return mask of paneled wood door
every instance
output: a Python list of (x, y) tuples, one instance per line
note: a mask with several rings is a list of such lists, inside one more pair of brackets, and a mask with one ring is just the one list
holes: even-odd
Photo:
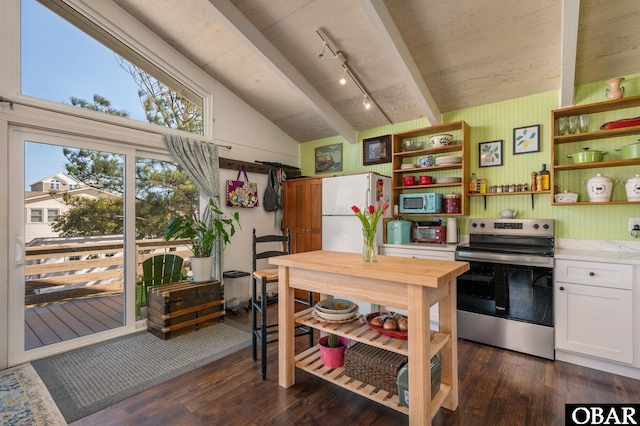
[(284, 181), (284, 229), (290, 228), (291, 234), (292, 253), (297, 253), (322, 249), (322, 178), (303, 178)]
[[(292, 253), (297, 253), (318, 250), (322, 250), (322, 178), (302, 178), (284, 181), (284, 229), (291, 228), (291, 237)], [(295, 289), (295, 298), (306, 299), (308, 292)], [(317, 302), (319, 295), (314, 295)]]

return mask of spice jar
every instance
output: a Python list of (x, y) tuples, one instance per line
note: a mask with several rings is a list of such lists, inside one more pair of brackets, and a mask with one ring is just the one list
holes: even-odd
[(443, 212), (447, 214), (461, 213), (461, 195), (452, 193), (443, 195)]

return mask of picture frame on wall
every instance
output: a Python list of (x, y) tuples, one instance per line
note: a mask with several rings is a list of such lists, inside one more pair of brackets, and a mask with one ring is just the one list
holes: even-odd
[(385, 136), (363, 139), (363, 165), (371, 165), (391, 162), (392, 153), (391, 152), (391, 135), (385, 135)]
[(526, 126), (513, 129), (513, 155), (536, 152), (540, 152), (540, 124)]
[(502, 166), (503, 162), (503, 140), (497, 140), (493, 141), (483, 142), (479, 144), (479, 167), (483, 167)]
[(332, 144), (315, 148), (315, 174), (321, 173), (336, 172), (342, 171), (343, 168), (342, 163), (342, 143)]

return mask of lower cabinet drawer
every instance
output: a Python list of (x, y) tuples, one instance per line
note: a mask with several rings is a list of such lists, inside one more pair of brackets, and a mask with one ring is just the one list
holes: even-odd
[(631, 290), (633, 286), (633, 265), (596, 262), (574, 261), (558, 259), (555, 263), (555, 275), (556, 281), (561, 282), (621, 289)]

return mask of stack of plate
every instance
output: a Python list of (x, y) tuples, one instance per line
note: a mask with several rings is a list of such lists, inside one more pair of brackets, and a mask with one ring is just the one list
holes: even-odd
[(438, 156), (440, 157), (436, 157), (435, 162), (436, 165), (455, 164), (461, 163), (462, 161), (462, 157), (458, 156)]
[(358, 305), (350, 301), (342, 299), (327, 299), (318, 302), (314, 307), (314, 315), (320, 319), (328, 321), (348, 321), (354, 319), (358, 316), (358, 312), (359, 308)]

